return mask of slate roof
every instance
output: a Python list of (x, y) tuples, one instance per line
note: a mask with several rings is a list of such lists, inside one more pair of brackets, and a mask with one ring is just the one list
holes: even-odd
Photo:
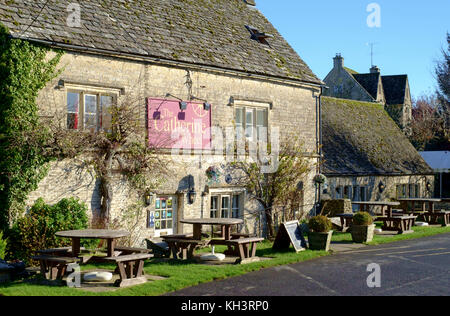
[[(148, 56), (193, 64), (210, 66), (279, 78), (285, 78), (319, 84), (323, 84), (274, 27), (255, 7), (249, 6), (242, 0), (89, 0), (77, 1), (81, 6), (81, 28), (69, 27), (67, 23), (69, 1), (51, 0), (0, 0), (0, 22), (9, 28), (12, 36), (49, 41), (59, 44), (66, 44), (142, 56)], [(255, 28), (260, 32), (274, 36), (267, 39), (269, 46), (252, 39), (246, 25)]]
[(379, 84), (378, 86), (380, 74), (378, 73), (368, 73), (366, 74), (352, 74), (353, 76), (368, 93), (375, 99), (373, 100), (377, 100), (378, 90)]
[(348, 175), (406, 175), (433, 174), (433, 172), (399, 128), (386, 112), (381, 104), (342, 99), (323, 97), (322, 102), (323, 110), (322, 123), (324, 163), (323, 167), (324, 173), (329, 176)]
[(406, 92), (407, 82), (407, 75), (396, 75), (394, 76), (382, 76), (382, 80), (386, 101), (387, 104), (391, 105), (395, 105), (404, 104)]

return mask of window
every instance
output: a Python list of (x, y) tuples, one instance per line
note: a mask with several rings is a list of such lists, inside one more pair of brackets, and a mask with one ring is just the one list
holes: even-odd
[(408, 196), (408, 185), (406, 184), (399, 184), (401, 185), (397, 185), (396, 188), (397, 198), (407, 198)]
[(342, 196), (343, 189), (342, 191), (342, 186), (338, 186), (337, 188), (336, 186), (336, 199), (342, 199), (343, 195)]
[(352, 201), (367, 201), (367, 187), (361, 186), (356, 186), (354, 187), (353, 188), (353, 197)]
[(173, 229), (173, 197), (159, 197), (156, 199), (155, 214), (155, 230), (169, 230)]
[(94, 131), (98, 131), (102, 130), (106, 132), (111, 132), (112, 127), (111, 124), (111, 107), (114, 103), (115, 97), (112, 95), (100, 93), (93, 93), (74, 91), (69, 91), (67, 94), (67, 129), (82, 129)]
[(345, 186), (344, 189), (344, 194), (343, 194), (345, 199), (352, 199), (352, 186)]
[(210, 218), (218, 218), (220, 215), (220, 218), (240, 218), (240, 199), (241, 195), (237, 194), (219, 194), (211, 196), (210, 202), (211, 200), (210, 207)]
[(268, 122), (268, 108), (238, 107), (236, 107), (235, 121), (237, 132), (237, 139), (242, 139), (242, 132), (244, 132), (245, 138), (251, 141), (263, 139), (262, 130), (260, 129), (265, 128), (267, 134)]
[(419, 198), (420, 196), (420, 185), (418, 184), (398, 184), (396, 187), (396, 194), (397, 198)]

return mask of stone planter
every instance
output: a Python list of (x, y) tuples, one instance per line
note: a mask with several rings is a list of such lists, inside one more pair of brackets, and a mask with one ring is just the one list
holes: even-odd
[(353, 242), (358, 243), (364, 243), (371, 242), (373, 239), (375, 227), (376, 227), (375, 224), (371, 224), (373, 225), (358, 226), (360, 225), (352, 225), (351, 233)]
[(309, 232), (308, 235), (308, 239), (309, 249), (314, 250), (322, 250), (329, 251), (330, 249), (331, 240), (333, 231), (331, 231), (327, 233), (323, 233)]

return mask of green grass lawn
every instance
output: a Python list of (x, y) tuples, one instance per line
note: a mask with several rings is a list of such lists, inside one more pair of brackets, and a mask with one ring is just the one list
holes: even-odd
[[(272, 250), (272, 243), (266, 241), (258, 245), (257, 256), (274, 258), (269, 260), (242, 265), (230, 265), (214, 266), (197, 264), (192, 262), (183, 262), (172, 260), (163, 262), (156, 260), (149, 261), (145, 266), (145, 272), (150, 275), (162, 276), (168, 279), (149, 282), (145, 284), (109, 292), (94, 293), (77, 289), (71, 289), (65, 286), (53, 286), (33, 284), (20, 281), (0, 286), (0, 294), (17, 296), (21, 295), (30, 296), (38, 295), (43, 296), (73, 296), (108, 295), (155, 296), (208, 282), (227, 278), (270, 267), (294, 263), (313, 259), (330, 254), (325, 252), (307, 250), (296, 254), (291, 246), (290, 250), (276, 252)], [(375, 236), (370, 245), (375, 245), (409, 239), (419, 238), (444, 233), (450, 233), (450, 228), (434, 227), (414, 227), (414, 234), (390, 236)], [(351, 242), (351, 235), (347, 233), (335, 233), (333, 235), (333, 241), (344, 242)], [(83, 267), (83, 270), (104, 268), (112, 270), (116, 267), (112, 265), (88, 265)], [(215, 251), (220, 252), (225, 248), (218, 246)]]

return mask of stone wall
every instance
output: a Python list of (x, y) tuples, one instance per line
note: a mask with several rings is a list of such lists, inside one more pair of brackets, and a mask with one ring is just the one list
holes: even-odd
[[(314, 87), (245, 78), (233, 75), (169, 67), (141, 62), (67, 52), (61, 60), (62, 74), (41, 91), (38, 100), (41, 116), (52, 119), (65, 119), (67, 91), (71, 89), (84, 89), (95, 92), (106, 92), (117, 93), (118, 98), (128, 98), (140, 104), (142, 122), (146, 122), (146, 97), (165, 98), (170, 94), (184, 100), (193, 95), (212, 104), (212, 125), (224, 128), (233, 125), (235, 112), (234, 105), (247, 102), (270, 104), (269, 117), (269, 129), (279, 127), (283, 139), (298, 136), (304, 141), (306, 153), (315, 152), (316, 136), (316, 104), (314, 96), (318, 94), (318, 89)], [(169, 175), (161, 187), (155, 190), (156, 194), (173, 196), (178, 200), (174, 233), (190, 233), (193, 227), (179, 223), (180, 218), (209, 217), (210, 194), (204, 189), (209, 184), (205, 172), (210, 165), (221, 166), (225, 163), (223, 156), (218, 155), (213, 163), (198, 155), (182, 156), (171, 159), (170, 155), (164, 155), (168, 162)], [(38, 190), (30, 194), (28, 204), (31, 205), (39, 196), (49, 203), (55, 203), (64, 197), (77, 197), (88, 204), (91, 217), (100, 209), (100, 200), (97, 181), (92, 173), (79, 162), (71, 161), (52, 163), (49, 174), (40, 184)], [(121, 177), (117, 175), (112, 206), (113, 210), (112, 218), (120, 217), (121, 213), (141, 197), (133, 196), (133, 191)], [(247, 219), (241, 229), (253, 233), (262, 234), (259, 214), (262, 214), (257, 205), (244, 194), (241, 217)], [(313, 167), (304, 185), (304, 204), (308, 206), (304, 211), (309, 211), (314, 203), (314, 188), (312, 180), (315, 171)], [(153, 237), (154, 230), (147, 228), (147, 214), (154, 209), (153, 205), (144, 210), (138, 229), (140, 237), (137, 243), (141, 243), (143, 238)], [(195, 203), (190, 206), (187, 202), (186, 177), (192, 175), (197, 196)], [(233, 185), (226, 184), (222, 176), (221, 182), (213, 185), (233, 190)], [(315, 164), (317, 159), (311, 158), (311, 165)]]

